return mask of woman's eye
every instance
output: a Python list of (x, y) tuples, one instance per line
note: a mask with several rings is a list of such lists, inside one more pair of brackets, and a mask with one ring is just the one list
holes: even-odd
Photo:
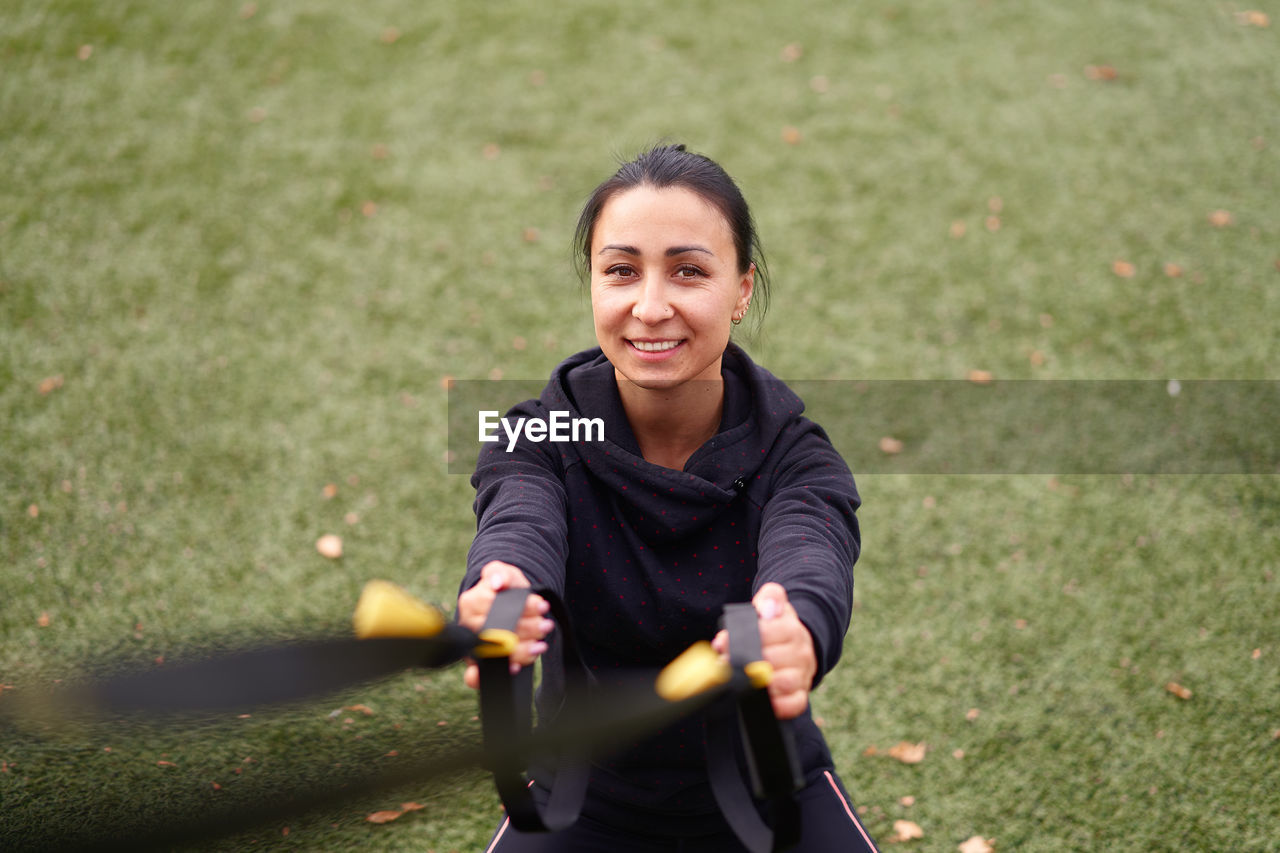
[(625, 278), (634, 275), (634, 269), (626, 265), (616, 265), (605, 269), (606, 275), (613, 277)]
[(691, 266), (682, 266), (677, 269), (676, 274), (678, 278), (690, 279), (702, 276), (703, 272), (699, 268)]

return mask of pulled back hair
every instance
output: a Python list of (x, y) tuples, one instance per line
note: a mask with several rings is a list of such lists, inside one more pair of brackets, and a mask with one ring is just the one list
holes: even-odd
[(758, 329), (769, 302), (769, 277), (763, 251), (749, 207), (738, 186), (719, 164), (705, 156), (687, 151), (683, 143), (655, 146), (619, 168), (616, 173), (597, 187), (589, 197), (578, 219), (573, 242), (575, 263), (584, 281), (589, 279), (591, 267), (591, 246), (595, 227), (603, 209), (614, 196), (637, 187), (646, 186), (656, 189), (681, 188), (694, 192), (722, 214), (731, 231), (735, 247), (739, 273), (746, 273), (752, 264), (756, 266), (752, 302), (755, 309), (751, 315), (752, 327)]

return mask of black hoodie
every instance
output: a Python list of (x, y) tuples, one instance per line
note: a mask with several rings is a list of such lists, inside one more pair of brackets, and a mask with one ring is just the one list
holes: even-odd
[[(484, 445), (473, 479), (478, 532), (470, 550), (463, 590), (477, 583), (484, 564), (497, 559), (519, 567), (537, 592), (560, 599), (567, 607), (582, 656), (595, 678), (607, 683), (610, 673), (662, 667), (695, 641), (714, 637), (723, 604), (747, 601), (767, 581), (781, 584), (813, 639), (819, 669), (814, 686), (839, 658), (852, 607), (852, 567), (859, 554), (858, 495), (850, 471), (818, 426), (802, 416), (803, 402), (788, 388), (732, 344), (722, 360), (725, 396), (721, 428), (677, 471), (645, 461), (622, 408), (613, 367), (598, 348), (572, 356), (557, 367), (540, 398), (516, 405), (506, 416), (548, 420), (551, 411), (604, 420), (604, 441), (534, 442), (522, 436), (509, 453), (504, 443)], [(693, 816), (717, 811), (706, 780), (701, 721), (689, 721), (643, 742), (593, 770), (592, 795), (645, 810)], [(807, 709), (794, 725), (805, 771), (832, 764), (825, 744)], [(555, 631), (551, 633), (539, 709), (556, 708), (555, 686), (561, 683)]]

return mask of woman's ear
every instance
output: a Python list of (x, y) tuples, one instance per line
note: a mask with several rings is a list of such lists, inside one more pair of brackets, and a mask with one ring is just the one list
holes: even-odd
[(739, 286), (739, 297), (735, 309), (735, 313), (741, 314), (745, 314), (749, 307), (754, 290), (754, 280), (756, 269), (755, 263), (751, 263), (747, 271), (741, 275)]

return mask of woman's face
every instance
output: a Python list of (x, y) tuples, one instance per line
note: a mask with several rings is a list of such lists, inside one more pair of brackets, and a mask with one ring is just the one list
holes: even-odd
[(720, 211), (688, 189), (639, 186), (618, 194), (605, 204), (596, 222), (590, 248), (592, 306), (597, 340), (620, 380), (628, 380), (646, 388), (672, 388), (693, 380), (719, 380), (722, 355), (728, 342), (732, 318), (745, 311), (752, 292), (755, 265), (741, 273), (730, 227)]

